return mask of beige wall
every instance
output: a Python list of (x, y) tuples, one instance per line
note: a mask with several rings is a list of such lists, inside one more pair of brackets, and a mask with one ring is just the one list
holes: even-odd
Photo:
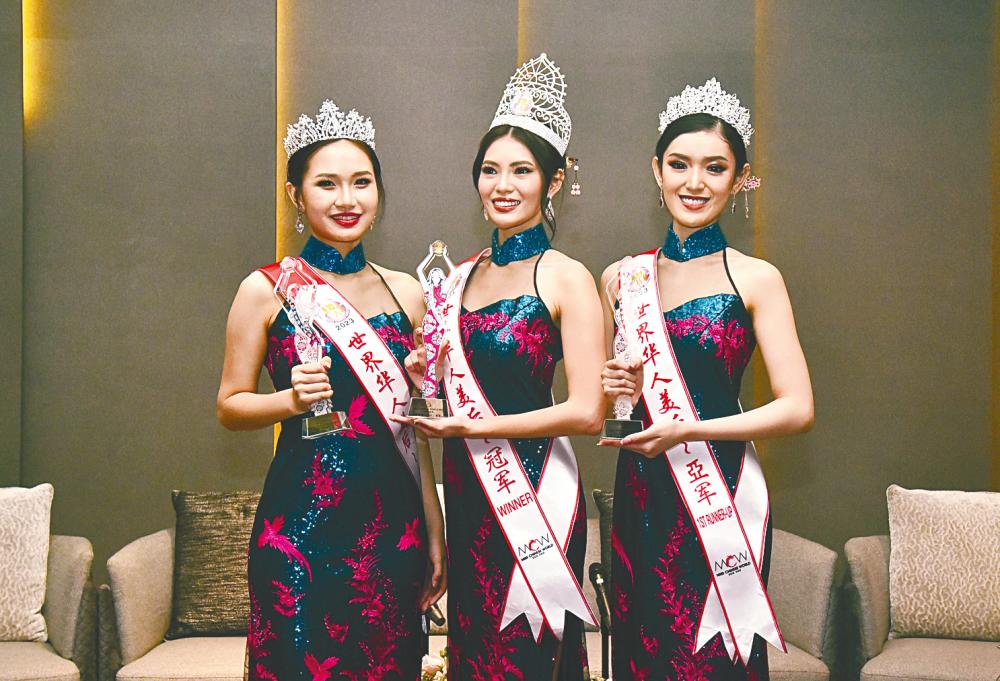
[(2, 257), (0, 265), (0, 322), (3, 326), (0, 336), (0, 393), (3, 397), (0, 409), (0, 486), (19, 484), (20, 475), (21, 421), (22, 263), (22, 73), (21, 11), (20, 2), (0, 1), (0, 253)]
[[(885, 531), (884, 489), (890, 482), (923, 487), (985, 488), (989, 483), (991, 330), (986, 314), (993, 266), (990, 229), (990, 109), (993, 8), (987, 0), (946, 8), (930, 3), (629, 2), (627, 11), (596, 1), (339, 3), (334, 21), (327, 2), (43, 3), (35, 44), (43, 105), (26, 130), (24, 174), (24, 276), (12, 276), (21, 232), (3, 234), (4, 280), (23, 293), (25, 308), (3, 302), (26, 341), (23, 357), (0, 369), (0, 391), (23, 415), (21, 458), (20, 483), (56, 483), (54, 530), (90, 536), (100, 564), (128, 539), (172, 523), (169, 490), (259, 488), (270, 457), (271, 433), (229, 434), (215, 422), (214, 409), (226, 311), (244, 273), (275, 258), (275, 215), (279, 253), (294, 252), (301, 244), (279, 188), (283, 159), (278, 147), (285, 123), (329, 97), (374, 117), (388, 194), (388, 214), (366, 243), (370, 258), (411, 271), (432, 239), (445, 238), (460, 257), (487, 244), (488, 235), (470, 179), (470, 161), (517, 59), (546, 50), (566, 73), (574, 133), (569, 153), (580, 156), (583, 196), (563, 201), (556, 244), (597, 272), (617, 256), (658, 245), (666, 224), (648, 168), (656, 137), (657, 115), (669, 94), (714, 74), (752, 106), (757, 132), (750, 157), (764, 180), (751, 221), (727, 215), (723, 223), (734, 246), (767, 257), (781, 268), (791, 293), (817, 396), (817, 428), (807, 435), (770, 443), (763, 449), (777, 525), (838, 548), (848, 536)], [(586, 486), (612, 486), (615, 455), (583, 438), (576, 442)], [(17, 114), (0, 114), (0, 144), (19, 144)]]

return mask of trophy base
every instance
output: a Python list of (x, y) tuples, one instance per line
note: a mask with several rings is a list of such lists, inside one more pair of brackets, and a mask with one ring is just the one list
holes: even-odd
[(448, 402), (444, 399), (438, 398), (431, 398), (415, 397), (410, 400), (408, 407), (407, 415), (411, 417), (426, 418), (441, 418), (449, 416)]
[(304, 418), (302, 422), (302, 438), (307, 440), (316, 439), (328, 435), (342, 432), (351, 428), (345, 412), (339, 411), (335, 411), (330, 413), (318, 415), (314, 415)]
[(639, 420), (617, 419), (607, 419), (604, 423), (604, 427), (601, 436), (601, 440), (620, 441), (629, 435), (641, 432), (644, 428), (643, 422)]

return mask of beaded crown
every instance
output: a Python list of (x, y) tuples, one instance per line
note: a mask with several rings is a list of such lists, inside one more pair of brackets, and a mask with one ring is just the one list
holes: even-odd
[(560, 154), (564, 155), (571, 136), (571, 119), (564, 106), (566, 86), (564, 77), (556, 64), (547, 57), (546, 52), (526, 62), (514, 73), (505, 89), (490, 129), (502, 125), (516, 126), (537, 134), (551, 144)]
[(306, 114), (301, 115), (296, 123), (288, 125), (283, 144), (289, 158), (298, 150), (313, 143), (330, 139), (348, 139), (363, 142), (374, 150), (375, 144), (375, 130), (370, 118), (362, 115), (353, 109), (345, 114), (333, 101), (327, 99), (322, 104), (314, 121)]
[(751, 125), (749, 110), (741, 105), (737, 97), (723, 90), (720, 83), (713, 77), (700, 87), (686, 86), (680, 95), (673, 96), (668, 101), (666, 109), (659, 114), (659, 132), (662, 133), (669, 124), (684, 116), (697, 113), (707, 113), (729, 123), (741, 136), (747, 148), (754, 131)]

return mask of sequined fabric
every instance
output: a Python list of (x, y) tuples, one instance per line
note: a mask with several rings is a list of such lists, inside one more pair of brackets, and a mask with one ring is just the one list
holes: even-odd
[(689, 235), (682, 245), (673, 227), (672, 223), (668, 230), (662, 250), (663, 255), (669, 259), (682, 262), (720, 251), (728, 245), (718, 222), (698, 230)]
[[(510, 550), (489, 506), (461, 439), (448, 439), (443, 449), (449, 556), (449, 681), (530, 681), (551, 679), (558, 642), (547, 629), (540, 644), (536, 644), (523, 614), (501, 633), (499, 625), (514, 563)], [(533, 294), (502, 300), (475, 311), (462, 311), (461, 330), (469, 361), (488, 399), (499, 414), (519, 413), (550, 406), (554, 367), (561, 358), (562, 339), (543, 302)], [(567, 619), (559, 680), (582, 681), (585, 655), (581, 622), (571, 614)], [(541, 438), (510, 441), (536, 490), (552, 440)], [(582, 584), (586, 531), (584, 496), (580, 488), (577, 499), (569, 496), (566, 503), (577, 503), (576, 518), (566, 556)]]
[(551, 246), (542, 224), (538, 224), (531, 228), (507, 238), (503, 244), (499, 244), (499, 230), (495, 229), (492, 234), (491, 259), (497, 266), (504, 266), (512, 262), (526, 259), (542, 253)]
[[(614, 624), (613, 678), (650, 681), (679, 680), (763, 680), (768, 678), (766, 643), (757, 636), (748, 667), (732, 663), (718, 635), (695, 654), (693, 642), (711, 578), (697, 536), (663, 457), (650, 459), (623, 449), (618, 458), (612, 532), (612, 612)], [(738, 294), (723, 293), (693, 299), (664, 314), (674, 352), (701, 419), (708, 419), (737, 414), (741, 378), (755, 346), (751, 318)], [(733, 492), (740, 472), (745, 442), (713, 441), (712, 446), (729, 489)], [(771, 530), (769, 523), (762, 572), (766, 582), (770, 562)], [(640, 403), (633, 416), (650, 422), (646, 408)]]
[[(426, 540), (420, 491), (400, 456), (389, 431), (340, 354), (328, 345), (334, 408), (347, 412), (354, 431), (314, 440), (301, 440), (301, 416), (285, 420), (257, 511), (249, 549), (250, 623), (248, 639), (248, 678), (257, 681), (336, 679), (414, 680), (419, 677), (420, 662), (426, 643), (416, 606), (426, 567)], [(265, 364), (277, 391), (290, 387), (291, 368), (299, 362), (293, 345), (294, 329), (282, 311), (270, 329)], [(401, 362), (412, 347), (410, 323), (401, 312), (380, 315), (368, 320)]]
[(300, 255), (309, 264), (319, 269), (338, 274), (348, 274), (355, 273), (364, 268), (367, 263), (362, 242), (360, 243), (345, 256), (342, 256), (338, 250), (313, 236), (309, 238)]

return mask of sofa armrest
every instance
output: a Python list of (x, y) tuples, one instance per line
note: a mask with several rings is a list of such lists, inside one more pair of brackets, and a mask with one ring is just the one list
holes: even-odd
[(48, 628), (49, 640), (55, 650), (64, 658), (73, 659), (76, 648), (85, 642), (77, 639), (79, 634), (87, 635), (80, 631), (78, 625), (81, 614), (85, 615), (85, 593), (89, 585), (94, 552), (89, 541), (81, 537), (51, 535), (50, 542), (45, 599), (42, 611)]
[(108, 559), (107, 565), (114, 607), (122, 664), (128, 664), (142, 656), (163, 640), (169, 626), (171, 616), (174, 548), (174, 530), (162, 530), (132, 541)]
[(794, 534), (775, 529), (773, 533), (773, 546), (768, 588), (774, 610), (785, 639), (818, 659), (824, 659), (825, 645), (831, 626), (831, 610), (833, 606), (834, 576), (837, 554), (824, 546)]
[(861, 645), (865, 660), (871, 659), (880, 653), (888, 637), (890, 628), (889, 591), (889, 559), (890, 551), (889, 536), (880, 536), (858, 537), (848, 540), (845, 545), (845, 552), (849, 567), (851, 580), (857, 596), (857, 607), (860, 627)]

